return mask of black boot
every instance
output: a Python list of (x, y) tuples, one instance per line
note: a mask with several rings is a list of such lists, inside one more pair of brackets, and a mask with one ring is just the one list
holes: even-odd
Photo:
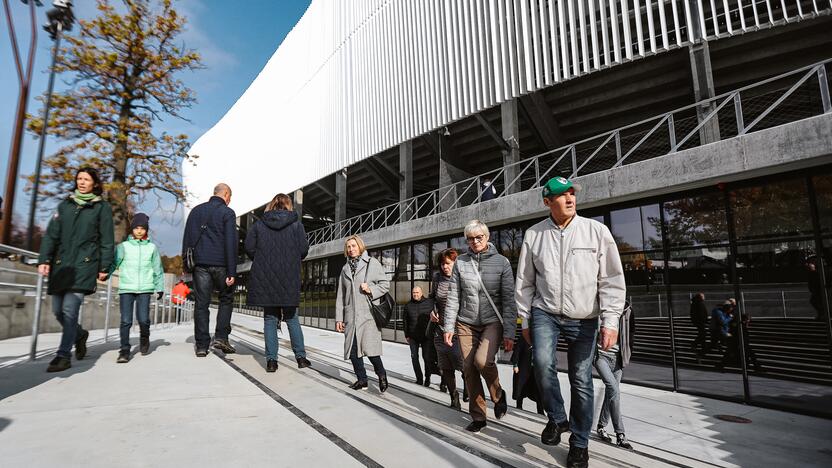
[(451, 408), (453, 408), (457, 410), (461, 410), (460, 397), (459, 392), (454, 390), (451, 394), (451, 402), (449, 406)]
[(501, 388), (501, 396), (495, 404), (494, 408), (495, 418), (499, 420), (504, 417), (507, 411), (507, 396), (505, 391)]
[(87, 352), (87, 348), (86, 343), (89, 336), (89, 332), (82, 329), (78, 334), (75, 342), (76, 356), (76, 360), (82, 360), (86, 356)]
[(470, 432), (478, 432), (487, 425), (486, 421), (473, 421), (465, 427), (465, 431), (466, 430)]
[(149, 352), (149, 336), (141, 336), (140, 339), (140, 353), (143, 355), (147, 355)]
[(588, 448), (582, 448), (571, 446), (570, 447), (567, 458), (567, 468), (588, 468)]
[(378, 377), (379, 385), (379, 390), (382, 394), (383, 393), (387, 390), (389, 386), (386, 374)]
[(448, 389), (446, 384), (443, 380), (442, 382), (441, 380), (439, 389), (441, 392), (448, 393)]
[(548, 422), (541, 435), (541, 442), (546, 445), (558, 445), (561, 439), (561, 435), (569, 430), (569, 420), (556, 424), (552, 422)]
[(71, 363), (69, 358), (63, 358), (65, 357), (56, 356), (50, 363), (47, 369), (47, 372), (58, 372), (66, 370), (71, 367)]
[(129, 362), (130, 356), (130, 351), (128, 350), (123, 350), (121, 351), (120, 351), (116, 362), (119, 363), (125, 363)]
[(267, 363), (266, 372), (271, 373), (275, 372), (278, 368), (278, 364), (277, 360), (268, 359)]

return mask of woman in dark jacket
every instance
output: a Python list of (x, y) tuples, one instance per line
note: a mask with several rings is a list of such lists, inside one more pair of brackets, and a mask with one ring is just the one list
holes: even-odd
[(78, 324), (79, 310), (85, 296), (96, 291), (97, 281), (106, 281), (114, 253), (114, 229), (111, 206), (101, 198), (102, 188), (101, 180), (95, 168), (83, 167), (76, 174), (74, 191), (58, 205), (42, 240), (38, 264), (39, 274), (49, 277), (48, 292), (51, 296), (53, 312), (63, 328), (61, 340), (56, 356), (49, 364), (47, 372), (58, 372), (70, 368), (71, 347), (76, 346), (76, 359), (82, 359), (86, 354), (86, 343), (89, 333)]
[(516, 407), (522, 410), (524, 398), (528, 398), (535, 402), (537, 413), (543, 415), (544, 411), (542, 400), (534, 373), (532, 355), (532, 346), (521, 337), (515, 346), (511, 361), (513, 368), (513, 398), (516, 402)]
[(267, 372), (274, 372), (278, 369), (277, 357), (278, 341), (277, 332), (281, 318), (286, 321), (294, 354), (300, 369), (311, 365), (306, 356), (302, 330), (296, 313), (300, 298), (301, 261), (306, 257), (309, 247), (303, 226), (293, 208), (291, 198), (282, 193), (275, 196), (267, 206), (263, 218), (253, 225), (245, 239), (245, 249), (253, 261), (249, 277), (247, 305), (264, 307), (264, 331), (266, 348)]

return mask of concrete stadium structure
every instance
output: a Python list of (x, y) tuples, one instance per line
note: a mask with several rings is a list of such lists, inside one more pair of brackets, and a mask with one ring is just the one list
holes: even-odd
[[(198, 165), (184, 167), (192, 203), (206, 199), (216, 181), (231, 184), (242, 238), (276, 192), (292, 193), (313, 247), (304, 266), (302, 316), (305, 325), (334, 329), (334, 284), (343, 262), (343, 237), (359, 233), (390, 274), (396, 301), (404, 305), (413, 285), (429, 286), (438, 250), (462, 246), (461, 226), (475, 217), (488, 223), (500, 252), (515, 263), (524, 229), (544, 216), (538, 187), (554, 174), (573, 178), (585, 188), (578, 196), (580, 213), (606, 223), (618, 240), (637, 323), (635, 358), (624, 379), (632, 383), (832, 417), (832, 360), (828, 264), (832, 261), (832, 109), (829, 87), (832, 58), (832, 5), (827, 1), (660, 0), (656, 1), (460, 0), (431, 1), (379, 0), (356, 3), (315, 1), (248, 90), (220, 122), (196, 142), (190, 153), (199, 156)], [(695, 332), (688, 318), (688, 301), (695, 292), (705, 292), (710, 307), (735, 296), (751, 322), (738, 330), (736, 357), (722, 368), (723, 354), (698, 355), (690, 349)], [(401, 322), (394, 319), (384, 338), (402, 342)], [(247, 260), (241, 250), (240, 299), (244, 301)], [(494, 199), (482, 199), (486, 179), (497, 189)]]

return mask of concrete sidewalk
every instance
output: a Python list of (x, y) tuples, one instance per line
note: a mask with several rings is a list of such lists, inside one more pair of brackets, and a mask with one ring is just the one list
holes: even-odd
[[(735, 403), (627, 384), (622, 384), (622, 400), (628, 437), (638, 450), (656, 454), (677, 454), (714, 465), (734, 467), (794, 466), (819, 467), (832, 466), (832, 421)], [(337, 359), (343, 359), (343, 334), (303, 326), (306, 345), (309, 350), (320, 350)], [(386, 369), (407, 379), (414, 379), (408, 346), (385, 341), (383, 360)], [(257, 331), (262, 331), (262, 319), (235, 313), (232, 323)], [(511, 366), (499, 365), (501, 383), (510, 396), (512, 384)], [(715, 415), (732, 415), (750, 419), (751, 424), (739, 424), (716, 419)], [(567, 408), (570, 395), (566, 375), (561, 375), (560, 381)], [(534, 413), (534, 403), (527, 400), (525, 418), (544, 420)], [(603, 384), (595, 378), (596, 395), (603, 395)], [(281, 338), (288, 340), (288, 333), (284, 324)], [(596, 416), (600, 410), (600, 398), (596, 398)], [(598, 447), (600, 442), (591, 442), (591, 449)], [(516, 411), (511, 400), (509, 414)], [(434, 389), (438, 384), (438, 378), (434, 377)], [(283, 348), (290, 352), (288, 342)]]

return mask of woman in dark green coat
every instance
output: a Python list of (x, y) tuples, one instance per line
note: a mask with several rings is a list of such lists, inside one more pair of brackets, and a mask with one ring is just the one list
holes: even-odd
[(106, 280), (114, 253), (114, 232), (111, 206), (101, 198), (102, 188), (101, 180), (95, 168), (83, 167), (76, 173), (74, 191), (59, 204), (49, 224), (41, 244), (38, 269), (40, 274), (49, 277), (48, 292), (52, 297), (52, 310), (64, 330), (56, 357), (49, 363), (48, 372), (58, 372), (70, 368), (71, 347), (76, 346), (76, 359), (82, 359), (86, 353), (86, 343), (89, 333), (78, 324), (79, 310), (85, 296), (96, 291), (97, 282)]

